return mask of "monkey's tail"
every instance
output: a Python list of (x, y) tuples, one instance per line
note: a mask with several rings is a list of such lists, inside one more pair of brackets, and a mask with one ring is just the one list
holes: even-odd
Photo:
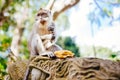
[(9, 54), (8, 53), (7, 59), (8, 57), (9, 61), (15, 62), (17, 59), (18, 58), (15, 54), (10, 47), (7, 49), (7, 50)]

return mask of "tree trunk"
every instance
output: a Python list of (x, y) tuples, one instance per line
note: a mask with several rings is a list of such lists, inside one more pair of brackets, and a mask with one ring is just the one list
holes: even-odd
[(19, 55), (19, 46), (21, 42), (21, 38), (24, 30), (24, 27), (16, 27), (14, 31), (14, 35), (13, 36), (11, 45), (11, 49), (16, 57), (17, 56)]
[[(19, 16), (21, 16), (20, 18), (16, 17), (16, 23), (17, 23), (17, 25), (14, 31), (14, 34), (12, 39), (12, 43), (11, 43), (11, 50), (13, 51), (14, 55), (19, 56), (19, 47), (21, 43), (21, 39), (23, 35), (23, 33), (25, 28), (25, 25), (23, 25), (24, 24), (24, 22), (27, 19), (27, 15), (28, 15), (28, 7), (27, 6), (24, 7), (24, 11), (20, 13), (25, 13), (23, 15), (22, 14), (20, 15), (19, 14), (15, 14)], [(22, 15), (22, 16), (21, 16)]]

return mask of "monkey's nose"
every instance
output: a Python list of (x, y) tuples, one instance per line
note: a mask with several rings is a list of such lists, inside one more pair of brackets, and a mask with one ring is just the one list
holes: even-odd
[(44, 20), (41, 20), (40, 23), (43, 24), (47, 21)]

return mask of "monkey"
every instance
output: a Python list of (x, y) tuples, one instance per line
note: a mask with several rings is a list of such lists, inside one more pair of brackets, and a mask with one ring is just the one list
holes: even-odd
[[(39, 12), (37, 14), (35, 19), (35, 23), (31, 33), (30, 32), (30, 37), (28, 39), (28, 45), (30, 52), (30, 56), (35, 56), (39, 55), (42, 56), (55, 57), (54, 52), (60, 50), (62, 50), (62, 48), (56, 44), (55, 45), (56, 39), (56, 34), (55, 25), (52, 19), (52, 14), (50, 10), (48, 10), (40, 8)], [(40, 78), (40, 76), (42, 72), (34, 68), (31, 70), (30, 69), (29, 67), (28, 67), (24, 77), (24, 80), (27, 80), (30, 72), (31, 71), (31, 76), (32, 74), (31, 79), (34, 80), (39, 80)]]
[[(47, 10), (41, 8), (36, 16), (36, 19), (34, 27), (31, 34), (30, 33), (30, 37), (28, 43), (31, 56), (32, 55), (47, 55), (51, 57), (55, 55), (53, 53), (55, 50), (56, 47), (56, 50), (61, 50), (60, 46), (59, 48), (58, 45), (55, 44), (56, 37), (55, 26), (54, 21), (53, 23), (52, 18), (51, 11)], [(52, 46), (54, 47), (53, 51), (52, 48), (48, 48), (50, 47)]]

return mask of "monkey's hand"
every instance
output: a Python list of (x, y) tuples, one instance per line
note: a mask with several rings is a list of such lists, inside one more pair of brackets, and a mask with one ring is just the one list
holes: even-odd
[(50, 40), (51, 39), (53, 35), (52, 34), (49, 34), (45, 35), (39, 37), (42, 39), (49, 39)]
[(56, 57), (54, 53), (50, 51), (47, 51), (40, 54), (42, 56), (46, 56), (52, 58)]
[(49, 41), (51, 40), (45, 40), (43, 43), (46, 49), (47, 49), (53, 45), (54, 44)]

